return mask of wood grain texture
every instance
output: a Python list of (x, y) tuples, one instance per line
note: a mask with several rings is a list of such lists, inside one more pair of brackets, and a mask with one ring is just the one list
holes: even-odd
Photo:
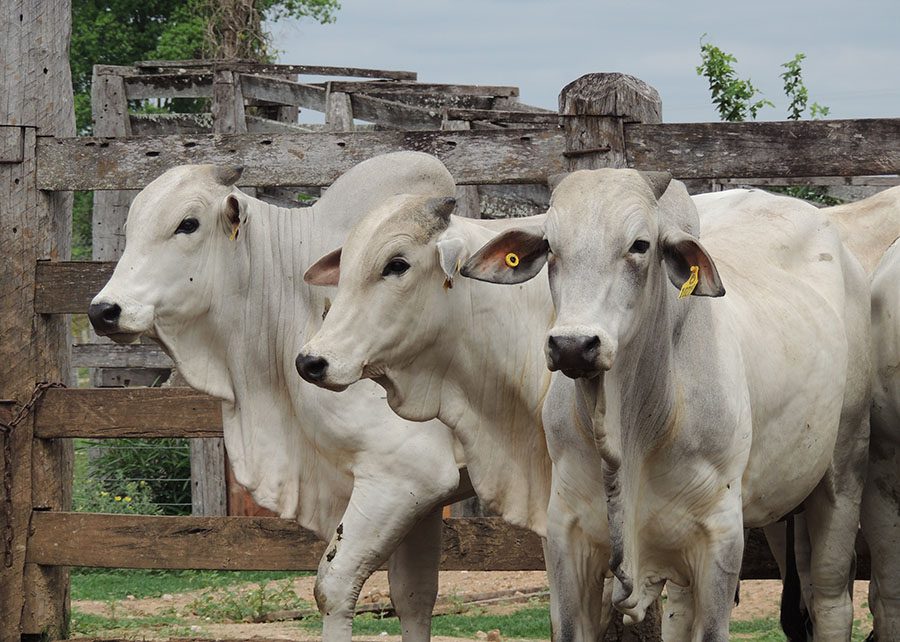
[(227, 493), (225, 473), (225, 453), (224, 440), (220, 438), (201, 438), (191, 440), (190, 447), (192, 516), (225, 516), (227, 512)]
[[(72, 84), (68, 57), (71, 21), (70, 1), (6, 0), (0, 3), (0, 125), (22, 127), (21, 162), (0, 164), (0, 245), (3, 255), (0, 272), (0, 398), (27, 402), (38, 380), (69, 381), (67, 319), (60, 317), (44, 317), (34, 315), (34, 264), (38, 258), (67, 259), (71, 241), (71, 195), (40, 192), (35, 184), (37, 134), (52, 136), (75, 136)], [(30, 417), (19, 424), (8, 439), (12, 452), (9, 471), (0, 456), (0, 480), (7, 471), (11, 480), (11, 514), (6, 510), (5, 491), (0, 494), (0, 642), (19, 642), (22, 634), (46, 634), (53, 638), (62, 636), (68, 616), (68, 574), (66, 569), (25, 567), (27, 533), (34, 500), (54, 508), (68, 508), (72, 451), (70, 442), (54, 441), (35, 447), (32, 438), (33, 423)], [(7, 562), (4, 553), (7, 532), (11, 537), (11, 556)], [(33, 480), (47, 487), (33, 489)]]
[(215, 69), (224, 69), (244, 73), (267, 74), (289, 74), (367, 78), (378, 78), (402, 81), (415, 81), (417, 77), (416, 72), (406, 71), (330, 66), (269, 64), (246, 61), (184, 60), (178, 61), (158, 60), (137, 62), (131, 69), (133, 74), (179, 71)]
[(212, 96), (213, 86), (213, 78), (211, 73), (193, 74), (165, 74), (124, 77), (107, 74), (101, 75), (123, 79), (129, 100), (156, 98), (202, 98)]
[(171, 166), (192, 163), (242, 164), (246, 168), (240, 184), (262, 187), (300, 185), (318, 186), (329, 185), (342, 173), (361, 161), (376, 155), (404, 149), (431, 153), (443, 161), (459, 184), (542, 183), (547, 176), (563, 171), (564, 136), (559, 131), (524, 131), (484, 132), (395, 131), (266, 135), (252, 134), (240, 136), (197, 135), (125, 140), (83, 137), (74, 138), (38, 139), (38, 185), (42, 190), (142, 188)]
[(117, 345), (113, 343), (87, 343), (72, 345), (72, 367), (108, 368), (172, 368), (174, 364), (158, 344), (151, 344)]
[(221, 400), (195, 391), (189, 388), (108, 388), (104, 389), (61, 389), (48, 391), (35, 410), (34, 435), (39, 438), (76, 437), (98, 439), (140, 437), (152, 438), (169, 437), (203, 438), (222, 437)]
[[(34, 512), (27, 561), (48, 565), (90, 566), (112, 568), (143, 568), (253, 570), (316, 570), (326, 545), (315, 536), (290, 520), (253, 517), (167, 517), (55, 512)], [(444, 519), (442, 570), (544, 570), (541, 540), (533, 533), (511, 525), (498, 518)], [(747, 540), (741, 578), (746, 579), (778, 579), (778, 569), (766, 545), (762, 531), (753, 529)], [(868, 579), (868, 551), (858, 543), (857, 551), (860, 560), (856, 579)]]
[(668, 124), (631, 124), (625, 126), (626, 154), (628, 165), (637, 169), (670, 171), (677, 178), (835, 176), (897, 174), (900, 170), (900, 118), (887, 119), (831, 120), (768, 122)]
[(371, 97), (364, 94), (349, 94), (354, 116), (356, 118), (394, 129), (411, 130), (418, 130), (439, 129), (442, 118), (440, 110), (433, 108), (419, 107), (388, 99)]
[(238, 74), (241, 80), (244, 94), (246, 98), (286, 105), (292, 105), (321, 112), (325, 112), (325, 88), (274, 78), (244, 74)]
[(92, 262), (70, 261), (38, 261), (34, 269), (35, 276), (34, 297), (34, 311), (39, 314), (63, 314), (67, 313), (86, 314), (91, 300), (102, 288), (112, 275), (116, 261)]
[[(54, 512), (36, 512), (33, 516), (28, 562), (50, 565), (90, 566), (112, 568), (174, 568), (241, 570), (316, 570), (326, 544), (291, 520), (272, 518), (244, 517), (163, 517)], [(541, 540), (534, 534), (510, 525), (496, 517), (444, 521), (444, 546), (441, 568), (447, 570), (543, 570)]]
[(206, 134), (212, 132), (212, 115), (208, 112), (203, 113), (153, 114), (133, 114), (129, 115), (131, 131), (133, 136), (157, 136), (181, 134)]
[(591, 73), (582, 76), (564, 87), (559, 94), (559, 114), (565, 116), (604, 116), (621, 118), (625, 122), (656, 123), (662, 122), (662, 104), (658, 92), (652, 87), (640, 79), (621, 73)]
[(448, 108), (446, 118), (458, 120), (478, 120), (496, 122), (519, 123), (540, 124), (558, 126), (560, 119), (559, 115), (552, 112), (547, 113), (527, 111), (494, 110)]
[(451, 96), (518, 97), (520, 88), (512, 86), (467, 85), (451, 84), (408, 82), (385, 82), (377, 81), (363, 82), (331, 81), (333, 91), (349, 93), (365, 93), (408, 92), (437, 94)]

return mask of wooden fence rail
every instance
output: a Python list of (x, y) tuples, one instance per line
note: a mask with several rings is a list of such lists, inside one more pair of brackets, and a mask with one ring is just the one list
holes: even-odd
[[(521, 131), (397, 131), (295, 134), (194, 135), (122, 139), (87, 138), (39, 138), (37, 153), (37, 179), (40, 190), (140, 189), (173, 165), (189, 163), (243, 164), (247, 168), (240, 184), (248, 186), (328, 185), (352, 166), (374, 155), (405, 149), (427, 152), (443, 160), (460, 185), (479, 184), (542, 183), (547, 176), (564, 171), (565, 135), (555, 128)], [(640, 169), (669, 171), (678, 178), (703, 178), (879, 175), (900, 173), (900, 119), (867, 119), (857, 120), (679, 124), (626, 124), (624, 129), (626, 165)]]

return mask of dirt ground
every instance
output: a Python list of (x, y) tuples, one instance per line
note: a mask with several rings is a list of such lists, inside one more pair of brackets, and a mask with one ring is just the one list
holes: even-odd
[[(464, 601), (467, 595), (508, 590), (530, 593), (547, 588), (546, 575), (542, 572), (487, 572), (450, 571), (440, 573), (440, 595), (450, 597), (456, 601)], [(209, 622), (195, 616), (186, 615), (185, 627), (189, 627), (192, 638), (292, 640), (304, 642), (320, 639), (317, 632), (301, 627), (295, 622), (279, 622), (256, 624), (242, 623), (224, 624)], [(185, 612), (188, 604), (197, 599), (201, 592), (194, 592), (149, 599), (129, 599), (113, 603), (96, 601), (79, 601), (72, 604), (82, 613), (109, 617), (113, 612), (118, 617), (140, 617)], [(771, 581), (743, 581), (740, 587), (740, 605), (733, 610), (733, 620), (745, 621), (778, 617), (780, 583)], [(376, 604), (388, 601), (388, 586), (386, 572), (377, 572), (366, 584), (359, 599), (361, 603)], [(854, 586), (855, 617), (867, 623), (867, 582), (857, 582)], [(299, 597), (313, 604), (314, 576), (295, 579), (293, 586)], [(482, 612), (498, 615), (514, 612), (523, 607), (523, 603), (501, 603), (479, 608)], [(150, 640), (154, 639), (154, 630), (129, 630), (128, 638)], [(354, 636), (355, 640), (377, 639), (381, 642), (399, 642), (399, 637), (383, 635), (378, 637)], [(437, 642), (451, 642), (456, 639), (435, 637)]]

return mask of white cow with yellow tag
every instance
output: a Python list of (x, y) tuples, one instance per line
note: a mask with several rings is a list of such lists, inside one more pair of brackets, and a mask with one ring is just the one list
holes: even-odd
[[(761, 192), (723, 193), (696, 201), (704, 213), (702, 230), (696, 206), (680, 183), (630, 170), (601, 170), (570, 173), (554, 190), (546, 222), (541, 227), (506, 231), (465, 263), (463, 275), (509, 285), (530, 280), (548, 263), (550, 288), (558, 316), (543, 341), (548, 366), (556, 373), (544, 409), (544, 429), (563, 446), (553, 450), (555, 491), (548, 516), (548, 536), (563, 553), (579, 544), (572, 535), (586, 529), (608, 539), (614, 606), (638, 621), (666, 583), (670, 585), (664, 633), (669, 640), (728, 640), (728, 621), (741, 562), (744, 526), (765, 526), (802, 507), (809, 532), (810, 604), (816, 640), (849, 640), (853, 610), (846, 588), (852, 564), (867, 450), (870, 383), (868, 288), (865, 273), (815, 207)], [(588, 509), (605, 490), (608, 526), (598, 523)], [(600, 562), (581, 580), (596, 583)], [(595, 454), (584, 450), (587, 438), (596, 443)]]

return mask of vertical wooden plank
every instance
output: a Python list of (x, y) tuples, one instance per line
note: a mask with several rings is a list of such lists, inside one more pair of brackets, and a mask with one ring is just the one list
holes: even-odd
[(349, 93), (332, 91), (332, 83), (328, 82), (326, 88), (326, 131), (354, 131), (353, 111)]
[[(457, 186), (456, 193), (457, 204), (454, 214), (468, 218), (481, 218), (481, 202), (478, 185), (468, 185), (466, 186)], [(442, 130), (452, 131), (471, 130), (471, 125), (468, 121), (452, 120), (444, 118), (441, 125)], [(464, 513), (468, 510), (470, 514), (459, 515), (454, 512), (453, 516), (476, 516), (481, 515), (480, 505), (477, 498), (472, 498), (467, 507), (461, 509)]]
[(559, 96), (559, 112), (563, 119), (566, 138), (566, 155), (570, 170), (610, 167), (625, 167), (624, 123), (640, 122), (649, 124), (661, 122), (661, 101), (656, 90), (637, 78), (619, 73), (593, 73), (581, 77), (564, 87)]
[(226, 134), (247, 133), (243, 96), (240, 85), (240, 76), (228, 70), (218, 70), (214, 72), (212, 105), (213, 129), (214, 133)]
[[(0, 42), (3, 48), (0, 76), (0, 124), (24, 126), (22, 162), (0, 164), (0, 243), (5, 257), (0, 262), (0, 353), (0, 397), (27, 402), (38, 380), (66, 381), (68, 373), (68, 317), (34, 315), (35, 261), (43, 258), (66, 259), (70, 251), (72, 194), (41, 192), (37, 190), (34, 152), (37, 135), (74, 136), (75, 128), (72, 87), (68, 56), (71, 25), (71, 1), (5, 0), (0, 3)], [(32, 446), (33, 423), (30, 417), (16, 426), (5, 441), (10, 449), (9, 471), (12, 486), (8, 505), (0, 489), (0, 533), (11, 535), (9, 559), (0, 554), (0, 642), (19, 642), (21, 635), (45, 632), (52, 637), (64, 636), (68, 613), (68, 574), (65, 568), (47, 568), (24, 564), (28, 530), (34, 500), (55, 508), (67, 508), (69, 478), (72, 453), (70, 443), (62, 440)], [(5, 537), (0, 537), (0, 553), (5, 547)]]
[[(128, 210), (137, 190), (94, 191), (92, 219), (92, 258), (96, 261), (106, 261), (117, 260), (123, 252), (125, 243), (124, 226)], [(113, 137), (126, 137), (131, 135), (131, 125), (127, 110), (127, 98), (125, 86), (122, 76), (105, 73), (98, 73), (99, 66), (95, 66), (92, 79), (91, 96), (93, 130), (94, 136)]]
[(190, 440), (191, 458), (191, 481), (192, 515), (197, 516), (227, 516), (226, 483), (225, 475), (226, 471), (224, 440), (220, 438), (202, 438)]
[[(583, 76), (564, 87), (559, 96), (559, 112), (563, 119), (566, 142), (566, 154), (569, 170), (625, 167), (624, 122), (660, 123), (662, 110), (661, 101), (656, 90), (639, 79), (619, 73), (591, 73)], [(648, 608), (643, 622), (631, 627), (623, 627), (621, 613), (616, 614), (605, 638), (607, 642), (661, 642), (661, 602), (658, 600)]]

